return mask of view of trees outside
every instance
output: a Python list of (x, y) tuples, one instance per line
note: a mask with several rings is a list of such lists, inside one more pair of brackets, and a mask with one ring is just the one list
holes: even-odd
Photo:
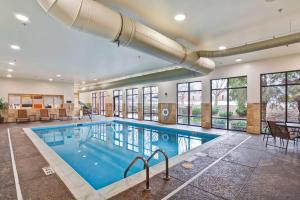
[(211, 81), (211, 101), (212, 109), (211, 107), (212, 113), (212, 127), (215, 128), (235, 130), (245, 131), (247, 126), (247, 122), (246, 118), (247, 114), (247, 77), (245, 76), (243, 77), (238, 77), (219, 79)]
[(127, 113), (127, 117), (130, 119), (138, 119), (138, 89), (134, 88), (130, 89), (127, 89), (126, 92), (126, 99)]
[(99, 95), (99, 113), (100, 115), (104, 115), (106, 114), (105, 107), (105, 100), (106, 92), (100, 92)]
[(115, 90), (113, 91), (114, 109), (114, 116), (119, 117), (123, 117), (123, 111), (122, 113), (123, 108), (123, 104), (122, 95), (123, 95), (121, 90)]
[(262, 132), (266, 132), (267, 128), (266, 121), (290, 122), (299, 123), (300, 121), (300, 75), (300, 71), (292, 71), (290, 72), (285, 72), (266, 74), (261, 75), (261, 110), (262, 128)]
[(200, 82), (189, 82), (185, 83), (181, 83), (177, 85), (177, 120), (178, 124), (183, 124), (197, 126), (201, 126), (201, 119), (202, 87), (202, 83)]
[(158, 87), (157, 87), (149, 86), (151, 87), (147, 87), (143, 88), (143, 103), (144, 109), (143, 107), (144, 116), (144, 120), (157, 121), (158, 121)]

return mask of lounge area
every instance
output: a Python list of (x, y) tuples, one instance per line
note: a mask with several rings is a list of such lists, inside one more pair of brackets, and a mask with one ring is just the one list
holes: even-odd
[(202, 199), (251, 200), (298, 200), (300, 196), (300, 24), (300, 2), (293, 0), (282, 1), (278, 0), (245, 1), (235, 0), (222, 1), (210, 0), (162, 1), (72, 0), (38, 0), (28, 1), (4, 0), (0, 10), (0, 146), (0, 200), (106, 200), (198, 200)]

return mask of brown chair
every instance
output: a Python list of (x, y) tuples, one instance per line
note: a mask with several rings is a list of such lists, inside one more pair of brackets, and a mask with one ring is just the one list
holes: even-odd
[(27, 110), (18, 110), (18, 115), (16, 119), (16, 123), (23, 122), (29, 122), (30, 121), (27, 114)]
[[(269, 128), (271, 136), (274, 138), (274, 143), (276, 142), (276, 138), (277, 136), (280, 140), (280, 146), (272, 145), (268, 144), (268, 138), (267, 136), (266, 146), (270, 145), (271, 146), (280, 147), (278, 148), (283, 148), (287, 151), (289, 140), (291, 140), (295, 142), (295, 140), (297, 137), (298, 136), (289, 132), (287, 127), (285, 124), (281, 125), (277, 125), (277, 122), (271, 121), (266, 122), (268, 123)], [(284, 148), (284, 140), (286, 140), (286, 145)], [(283, 145), (283, 147), (281, 147), (281, 142)]]
[(72, 119), (72, 117), (67, 115), (66, 110), (67, 109), (61, 108), (63, 109), (59, 109), (59, 117), (57, 117), (61, 120), (67, 120)]
[(49, 121), (50, 119), (48, 109), (40, 109), (40, 120), (43, 121)]

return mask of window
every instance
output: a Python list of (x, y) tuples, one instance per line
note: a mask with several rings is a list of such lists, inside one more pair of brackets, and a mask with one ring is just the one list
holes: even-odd
[(105, 106), (105, 100), (106, 92), (100, 92), (99, 95), (99, 114), (102, 115), (106, 115)]
[(213, 128), (226, 129), (233, 130), (246, 131), (247, 123), (246, 117), (247, 113), (247, 76), (241, 77), (225, 78), (223, 79), (211, 80), (211, 108), (212, 118), (211, 122)]
[(299, 113), (300, 109), (300, 71), (291, 71), (289, 72), (284, 72), (265, 74), (261, 74), (261, 126), (263, 134), (267, 131), (267, 126), (266, 121), (271, 120), (269, 121), (285, 122), (300, 123), (300, 117)]
[(181, 83), (177, 84), (177, 123), (180, 124), (190, 125), (197, 126), (201, 126), (201, 108), (202, 90), (202, 86), (201, 82), (189, 82), (185, 83)]
[(123, 111), (122, 113), (123, 108), (122, 91), (120, 90), (116, 90), (114, 91), (113, 92), (114, 109), (114, 116), (117, 117), (123, 117)]
[(134, 88), (132, 89), (127, 89), (126, 92), (126, 99), (127, 113), (127, 117), (130, 119), (138, 119), (138, 89)]
[(147, 87), (143, 88), (143, 106), (144, 120), (154, 121), (158, 121), (158, 87), (149, 86), (151, 87)]
[(97, 97), (96, 93), (92, 93), (92, 110), (93, 114), (96, 114), (97, 112)]

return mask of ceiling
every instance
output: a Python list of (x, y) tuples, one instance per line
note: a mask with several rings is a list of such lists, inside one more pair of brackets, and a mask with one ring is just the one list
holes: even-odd
[[(13, 78), (26, 78), (44, 80), (52, 78), (56, 81), (74, 82), (89, 81), (93, 82), (93, 78), (101, 81), (116, 78), (146, 71), (159, 69), (170, 64), (165, 61), (125, 47), (118, 47), (114, 44), (95, 36), (73, 30), (54, 20), (43, 11), (35, 0), (1, 0), (0, 13), (0, 76), (6, 76), (10, 61), (16, 60), (18, 64), (14, 67)], [(300, 0), (276, 0), (267, 3), (266, 0), (228, 0), (224, 1), (216, 0), (122, 0), (97, 0), (161, 32), (183, 44), (195, 50), (204, 49), (211, 50), (223, 45), (231, 47), (290, 33), (300, 31)], [(289, 54), (300, 53), (300, 44), (286, 46), (243, 55), (215, 59), (217, 66), (229, 65), (234, 63), (235, 58), (241, 57), (245, 62)], [(21, 13), (27, 15), (32, 22), (25, 26), (14, 18), (14, 13)], [(183, 13), (188, 17), (183, 23), (174, 21), (174, 14)], [(13, 51), (8, 46), (13, 43), (21, 45), (22, 51)], [(61, 74), (62, 78), (57, 78), (56, 74)], [(282, 8), (282, 12), (277, 11)]]

